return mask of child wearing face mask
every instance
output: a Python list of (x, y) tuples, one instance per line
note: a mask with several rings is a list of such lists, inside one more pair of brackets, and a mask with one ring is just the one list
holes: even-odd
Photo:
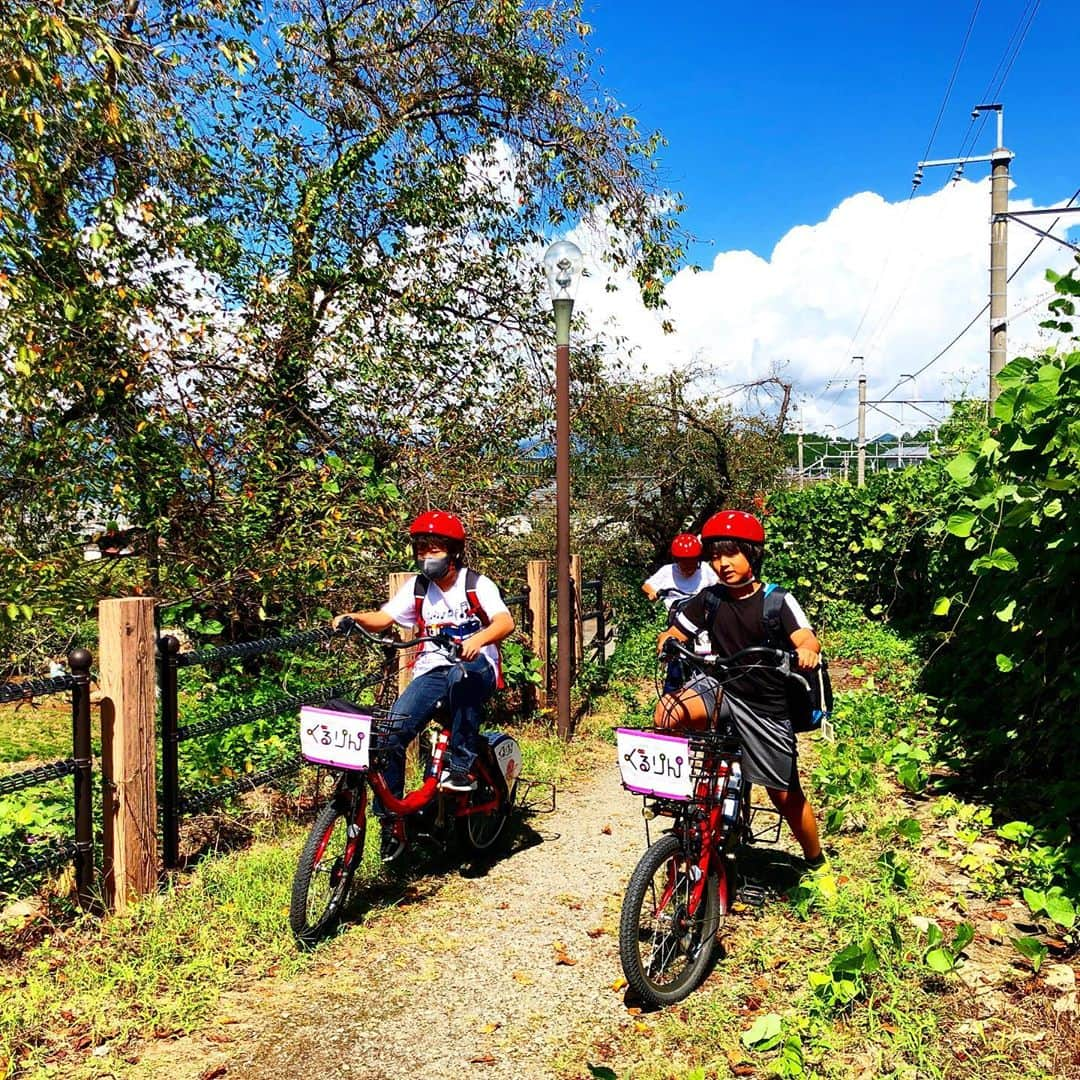
[[(471, 791), (476, 785), (471, 775), (482, 706), (501, 683), (498, 644), (514, 631), (514, 621), (494, 582), (464, 565), (466, 531), (457, 516), (438, 509), (421, 514), (412, 522), (409, 532), (420, 573), (379, 610), (339, 614), (334, 620), (335, 627), (347, 616), (372, 633), (380, 633), (395, 624), (416, 630), (420, 635), (444, 632), (460, 644), (460, 662), (430, 642), (424, 643), (414, 663), (412, 680), (391, 709), (392, 728), (384, 774), (392, 793), (403, 795), (405, 748), (428, 723), (439, 700), (445, 700), (451, 716), (451, 736), (448, 772), (440, 779), (443, 789), (453, 791)], [(383, 832), (383, 861), (395, 859), (404, 846), (388, 827)]]

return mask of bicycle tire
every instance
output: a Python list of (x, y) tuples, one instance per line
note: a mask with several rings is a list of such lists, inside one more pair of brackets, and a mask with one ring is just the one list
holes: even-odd
[[(510, 835), (508, 827), (513, 810), (517, 791), (516, 779), (506, 801), (500, 808), (483, 813), (465, 815), (459, 819), (460, 837), (474, 853), (488, 854)], [(469, 807), (490, 801), (497, 793), (481, 773), (478, 779), (476, 789), (469, 793), (468, 801)]]
[(686, 912), (691, 883), (688, 864), (680, 837), (670, 833), (661, 837), (647, 849), (633, 872), (624, 897), (620, 918), (619, 942), (620, 960), (629, 986), (643, 1001), (656, 1006), (670, 1005), (684, 999), (703, 982), (709, 968), (720, 914), (718, 896), (720, 885), (716, 873), (710, 873), (698, 913), (691, 919)]
[[(350, 836), (351, 800), (335, 799), (319, 812), (302, 850), (293, 882), (289, 914), (290, 927), (298, 944), (304, 947), (311, 947), (332, 933), (337, 926), (352, 883), (353, 876), (363, 854), (366, 826), (366, 813), (358, 826), (358, 832)], [(325, 887), (321, 879), (325, 874)]]

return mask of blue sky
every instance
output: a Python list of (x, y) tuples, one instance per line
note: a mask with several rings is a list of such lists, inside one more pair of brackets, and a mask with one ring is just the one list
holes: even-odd
[[(923, 156), (975, 6), (975, 0), (915, 0), (905, 5), (775, 1), (767, 6), (680, 0), (666, 4), (636, 0), (586, 0), (584, 12), (604, 69), (603, 83), (647, 129), (660, 128), (671, 144), (661, 153), (664, 182), (686, 196), (685, 224), (698, 239), (690, 258), (704, 266), (716, 251), (744, 247), (764, 256), (792, 226), (820, 221), (845, 197), (869, 189), (892, 201), (908, 197), (916, 161)], [(1005, 143), (1014, 153), (1015, 195), (1044, 203), (1067, 198), (1080, 186), (1080, 118), (1070, 87), (1080, 33), (1075, 7), (1060, 0), (1041, 0), (999, 97), (1005, 103)], [(1019, 26), (1038, 0), (982, 0), (930, 157), (956, 157), (968, 133), (971, 106), (981, 101)], [(919, 193), (928, 193), (946, 182), (946, 170), (930, 170)], [(995, 140), (991, 120), (971, 153), (988, 153)], [(972, 165), (967, 175), (982, 176), (987, 166)]]
[[(583, 224), (574, 235), (594, 262), (580, 299), (592, 334), (623, 339), (630, 361), (653, 373), (694, 366), (715, 389), (775, 376), (792, 385), (806, 427), (854, 432), (858, 372), (866, 372), (870, 399), (950, 400), (986, 396), (988, 319), (977, 317), (988, 296), (989, 167), (970, 164), (961, 183), (949, 184), (950, 169), (929, 169), (915, 199), (908, 200), (917, 160), (989, 153), (996, 143), (995, 121), (972, 129), (971, 106), (996, 99), (1005, 105), (1004, 142), (1014, 152), (1012, 210), (1062, 205), (1080, 186), (1080, 115), (1071, 86), (1080, 33), (1075, 7), (1060, 0), (913, 0), (904, 6), (776, 1), (770, 5), (726, 5), (693, 0), (662, 4), (631, 0), (585, 0), (583, 16), (592, 27), (601, 83), (647, 130), (660, 129), (670, 143), (661, 152), (661, 183), (685, 197), (684, 225), (695, 238), (687, 258), (704, 272), (680, 271), (667, 287), (669, 335), (639, 301), (602, 267), (604, 222)], [(1009, 226), (1008, 354), (1041, 349), (1052, 343), (1038, 325), (1052, 296), (1044, 272), (1074, 266), (1072, 251), (1048, 240), (1025, 262), (1038, 237), (1017, 223)], [(926, 418), (912, 405), (870, 415), (869, 434), (919, 428)], [(971, 31), (938, 130), (927, 148), (970, 23)], [(1065, 218), (1055, 234), (1080, 241), (1080, 214)], [(926, 404), (925, 409), (941, 418), (949, 404)], [(970, 323), (955, 345), (943, 348)]]

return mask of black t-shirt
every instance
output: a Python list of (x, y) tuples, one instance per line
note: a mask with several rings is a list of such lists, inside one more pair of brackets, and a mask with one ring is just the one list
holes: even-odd
[[(693, 638), (702, 630), (707, 630), (713, 650), (724, 657), (753, 646), (775, 645), (769, 641), (764, 621), (765, 587), (742, 599), (733, 598), (724, 586), (714, 586), (697, 594), (679, 611), (674, 624), (676, 628)], [(784, 676), (777, 671), (769, 669), (767, 660), (759, 667), (723, 678), (724, 690), (759, 713), (772, 717), (781, 718), (788, 716), (787, 693)], [(809, 625), (800, 609), (789, 595), (780, 609), (780, 621), (786, 645), (790, 645), (790, 634)], [(706, 592), (716, 597), (715, 615), (710, 625), (706, 626)]]

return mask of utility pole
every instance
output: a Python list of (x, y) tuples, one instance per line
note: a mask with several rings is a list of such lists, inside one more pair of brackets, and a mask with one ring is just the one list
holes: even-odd
[(805, 487), (804, 468), (804, 426), (800, 418), (800, 423), (797, 435), (797, 460), (799, 480), (799, 488)]
[[(857, 453), (857, 486), (861, 488), (865, 486), (866, 436), (866, 395), (867, 381), (865, 373), (858, 376), (858, 430)], [(853, 359), (862, 360), (864, 357), (856, 357)]]
[(961, 177), (965, 164), (976, 162), (989, 161), (992, 169), (991, 192), (990, 295), (990, 331), (988, 397), (991, 408), (998, 393), (997, 374), (1005, 366), (1006, 348), (1007, 289), (1007, 235), (1009, 167), (1014, 155), (1003, 145), (1003, 106), (999, 103), (975, 105), (972, 111), (973, 121), (983, 112), (995, 112), (997, 120), (997, 139), (995, 148), (991, 154), (961, 158), (919, 161), (913, 181), (913, 189), (922, 182), (924, 168), (945, 165), (956, 167), (955, 178)]
[(988, 396), (991, 409), (999, 391), (997, 377), (1006, 363), (1007, 289), (1007, 249), (1009, 166), (1013, 155), (1001, 144), (1001, 114), (999, 110), (998, 117), (998, 144), (991, 156), (992, 173), (991, 186), (990, 304), (990, 343)]

